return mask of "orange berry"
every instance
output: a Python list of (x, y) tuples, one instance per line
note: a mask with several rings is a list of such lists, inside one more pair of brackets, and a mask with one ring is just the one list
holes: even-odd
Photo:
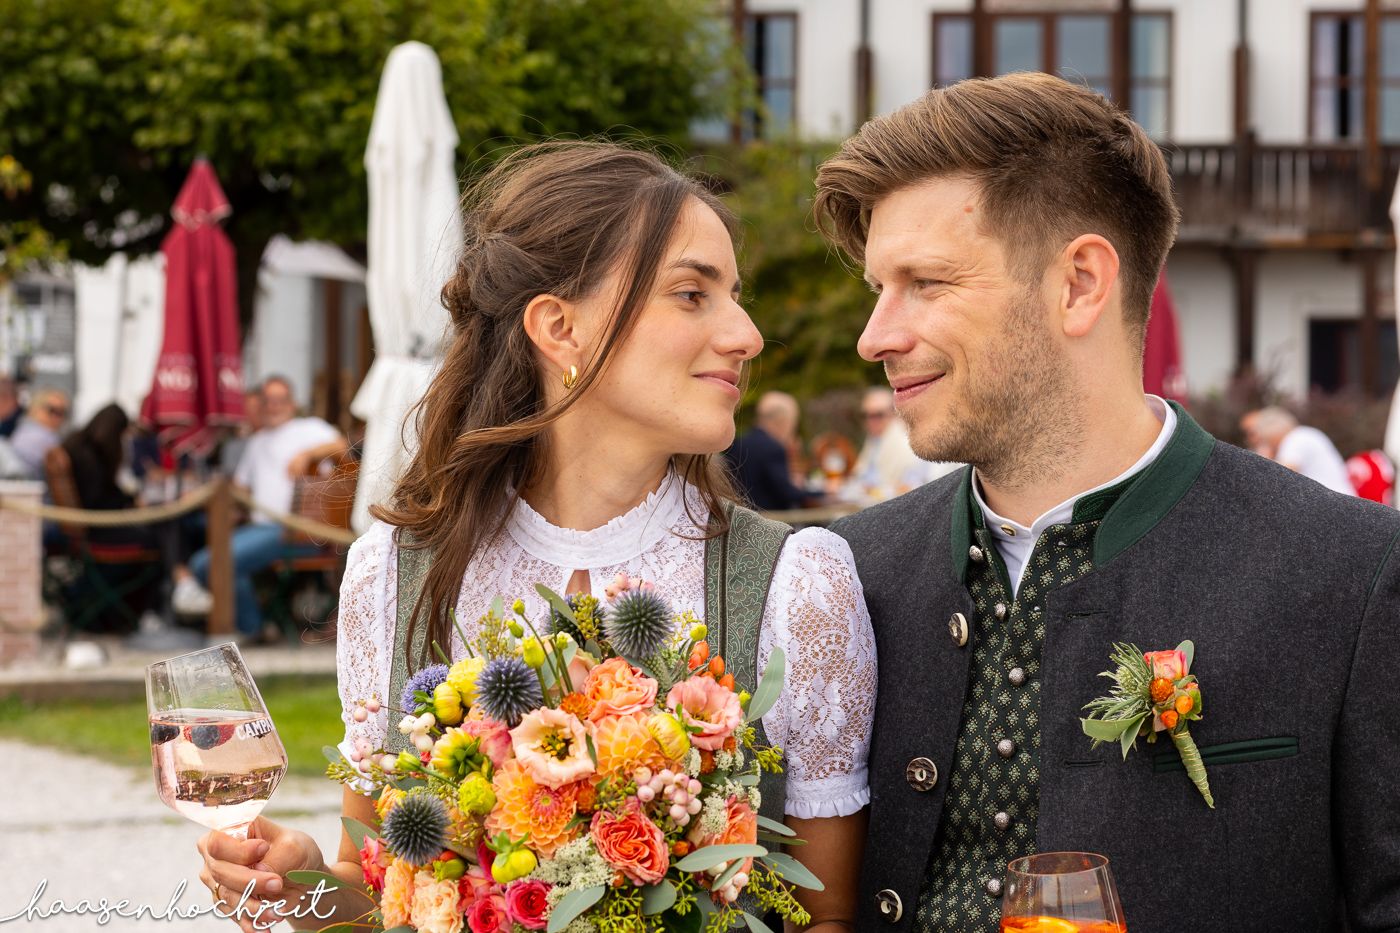
[(737, 740), (731, 735), (730, 737), (726, 738), (722, 746), (723, 750), (733, 753), (737, 750)]
[(717, 678), (725, 674), (725, 663), (722, 657), (716, 656), (709, 661), (709, 670), (712, 675)]
[(671, 849), (672, 854), (677, 857), (682, 857), (688, 854), (691, 850), (691, 844), (684, 840), (678, 840), (672, 844)]
[(710, 655), (710, 648), (707, 641), (701, 640), (694, 645), (689, 657), (689, 669), (693, 670), (707, 662)]
[(715, 769), (714, 757), (712, 751), (700, 749), (701, 765), (700, 770), (702, 774), (712, 773)]
[(1186, 715), (1190, 713), (1194, 706), (1192, 698), (1188, 695), (1182, 694), (1175, 699), (1175, 711), (1181, 715)]
[(1150, 693), (1152, 701), (1159, 704), (1164, 703), (1171, 697), (1174, 692), (1174, 686), (1172, 682), (1166, 678), (1158, 677), (1152, 680), (1150, 686)]
[(1173, 729), (1178, 723), (1179, 719), (1179, 715), (1174, 709), (1170, 709), (1161, 713), (1161, 720), (1166, 729)]
[(725, 673), (722, 677), (718, 678), (717, 683), (721, 686), (733, 691), (735, 687), (735, 682), (732, 674)]

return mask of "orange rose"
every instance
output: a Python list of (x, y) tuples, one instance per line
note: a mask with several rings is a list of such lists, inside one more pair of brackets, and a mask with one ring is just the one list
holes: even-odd
[(631, 666), (624, 658), (614, 658), (599, 665), (588, 672), (581, 691), (593, 706), (588, 718), (595, 722), (610, 715), (632, 715), (650, 711), (655, 703), (658, 687), (657, 682)]
[(637, 798), (629, 798), (621, 814), (601, 810), (593, 816), (590, 831), (597, 851), (604, 860), (636, 885), (653, 884), (663, 879), (669, 866), (668, 850), (662, 830), (646, 816)]
[[(705, 834), (700, 831), (700, 821), (696, 819), (687, 838), (697, 849), (712, 845), (744, 844), (752, 845), (757, 843), (758, 817), (746, 800), (736, 796), (728, 799), (726, 810), (727, 822), (724, 830), (715, 834)], [(751, 872), (753, 858), (748, 858), (740, 871), (747, 874)]]

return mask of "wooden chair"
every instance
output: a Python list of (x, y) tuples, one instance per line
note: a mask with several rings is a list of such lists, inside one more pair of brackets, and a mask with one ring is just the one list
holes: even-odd
[[(52, 582), (45, 590), (58, 600), (66, 619), (75, 629), (88, 629), (107, 611), (114, 611), (129, 623), (136, 624), (137, 616), (127, 601), (127, 597), (158, 579), (163, 570), (162, 558), (158, 550), (140, 545), (94, 542), (90, 540), (87, 526), (61, 522), (57, 524), (63, 536), (62, 554), (76, 562), (80, 572), (75, 579), (65, 582)], [(79, 509), (83, 507), (67, 450), (57, 445), (44, 458), (45, 475), (50, 497), (55, 506)]]
[[(347, 546), (319, 541), (301, 532), (289, 528), (284, 531), (284, 540), (289, 550), (287, 555), (272, 566), (278, 576), (278, 587), (268, 613), (290, 638), (299, 635), (298, 626), (291, 610), (292, 591), (297, 576), (310, 573), (323, 574), (333, 593), (338, 595)], [(351, 529), (351, 516), (358, 478), (359, 462), (347, 453), (337, 459), (329, 475), (322, 475), (319, 470), (320, 464), (313, 464), (308, 474), (297, 481), (293, 499), (292, 514), (346, 530)], [(303, 551), (307, 545), (317, 549), (310, 553)]]

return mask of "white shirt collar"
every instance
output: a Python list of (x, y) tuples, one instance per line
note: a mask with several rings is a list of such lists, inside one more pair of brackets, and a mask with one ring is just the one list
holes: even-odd
[(1144, 469), (1158, 457), (1174, 433), (1178, 419), (1173, 409), (1160, 397), (1148, 394), (1146, 398), (1148, 406), (1162, 426), (1154, 443), (1131, 467), (1112, 479), (1093, 488), (1077, 494), (1042, 514), (1028, 527), (998, 514), (985, 501), (980, 492), (980, 484), (974, 471), (972, 487), (977, 504), (981, 510), (988, 528), (999, 543), (1019, 544), (1029, 550), (1046, 528), (1071, 521), (1075, 504), (1082, 498), (1116, 485)]
[[(583, 531), (556, 526), (537, 512), (522, 498), (518, 498), (507, 524), (508, 532), (524, 551), (539, 559), (561, 568), (586, 569), (623, 564), (656, 546), (687, 517), (687, 494), (694, 489), (676, 475), (671, 473), (662, 482), (661, 486), (636, 507), (595, 529)], [(696, 491), (690, 512), (703, 522), (707, 513)]]

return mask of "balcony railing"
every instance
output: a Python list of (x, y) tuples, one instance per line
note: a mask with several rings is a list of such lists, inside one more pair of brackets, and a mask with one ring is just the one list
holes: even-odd
[(1366, 184), (1365, 153), (1360, 147), (1313, 145), (1258, 145), (1247, 140), (1239, 144), (1164, 146), (1182, 215), (1181, 243), (1343, 246), (1382, 242), (1393, 233), (1387, 209), (1400, 169), (1400, 146), (1381, 149), (1380, 186), (1372, 188)]

